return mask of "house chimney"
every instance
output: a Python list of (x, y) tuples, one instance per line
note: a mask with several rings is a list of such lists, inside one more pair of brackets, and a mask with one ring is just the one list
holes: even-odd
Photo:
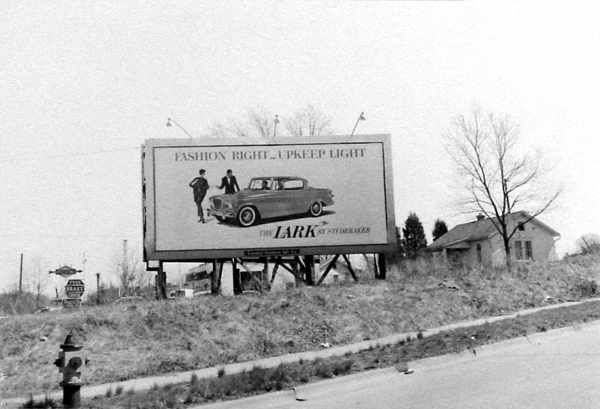
[(477, 221), (480, 221), (485, 219), (485, 215), (481, 213), (479, 213), (476, 217)]

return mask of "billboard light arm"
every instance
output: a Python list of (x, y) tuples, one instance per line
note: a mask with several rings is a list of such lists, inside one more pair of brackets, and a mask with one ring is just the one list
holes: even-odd
[(169, 118), (168, 119), (166, 126), (170, 127), (172, 122), (174, 124), (182, 130), (185, 134), (189, 136), (190, 139), (194, 137), (180, 125), (173, 119)]
[(353, 136), (356, 129), (358, 125), (361, 120), (363, 121), (367, 120), (366, 119), (364, 115), (364, 112), (361, 112), (352, 131), (351, 136)]

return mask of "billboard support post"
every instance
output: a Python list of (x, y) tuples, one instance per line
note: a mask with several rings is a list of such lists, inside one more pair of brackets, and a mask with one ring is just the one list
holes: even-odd
[(383, 253), (378, 253), (376, 256), (376, 264), (378, 269), (378, 273), (377, 278), (383, 280), (387, 279), (386, 268), (386, 263), (385, 254)]
[(301, 259), (298, 257), (294, 257), (295, 263), (292, 263), (291, 265), (293, 272), (294, 277), (295, 275), (295, 285), (298, 286), (302, 285), (304, 282), (303, 274), (304, 266)]
[(158, 299), (167, 299), (167, 282), (166, 273), (164, 270), (163, 262), (161, 261), (160, 260), (158, 267), (157, 274), (156, 279), (157, 277), (157, 293)]
[(305, 257), (305, 277), (306, 285), (313, 286), (315, 285), (314, 279), (315, 273), (314, 264), (314, 256), (312, 255), (308, 255), (306, 256)]
[(242, 294), (243, 290), (241, 282), (241, 276), (239, 267), (236, 259), (233, 259), (232, 262), (233, 285), (233, 289), (234, 295), (237, 295)]
[(260, 260), (264, 263), (263, 268), (261, 279), (261, 288), (263, 288), (267, 291), (270, 291), (269, 272), (268, 258), (266, 257), (265, 257)]
[(214, 259), (213, 262), (213, 267), (211, 275), (211, 294), (216, 295), (220, 295), (220, 287), (221, 277), (223, 265), (222, 260)]

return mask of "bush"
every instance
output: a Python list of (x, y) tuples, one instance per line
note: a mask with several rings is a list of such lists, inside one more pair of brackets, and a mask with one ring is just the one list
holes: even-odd
[(26, 292), (19, 293), (18, 289), (7, 293), (0, 294), (0, 315), (14, 315), (31, 314), (35, 312), (40, 308), (49, 303), (48, 297), (41, 295), (38, 298), (34, 293)]
[(594, 296), (598, 294), (598, 284), (595, 280), (591, 280), (586, 278), (582, 278), (579, 282), (575, 284), (575, 288), (574, 289), (577, 294), (582, 297), (590, 297)]

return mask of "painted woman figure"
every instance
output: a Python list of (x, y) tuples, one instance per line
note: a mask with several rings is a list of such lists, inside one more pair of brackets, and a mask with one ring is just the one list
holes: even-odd
[(200, 169), (199, 173), (199, 177), (194, 178), (190, 183), (189, 186), (193, 188), (194, 200), (197, 206), (198, 210), (199, 222), (205, 223), (202, 206), (202, 202), (204, 199), (209, 188), (208, 181), (204, 178), (205, 173), (205, 169)]

